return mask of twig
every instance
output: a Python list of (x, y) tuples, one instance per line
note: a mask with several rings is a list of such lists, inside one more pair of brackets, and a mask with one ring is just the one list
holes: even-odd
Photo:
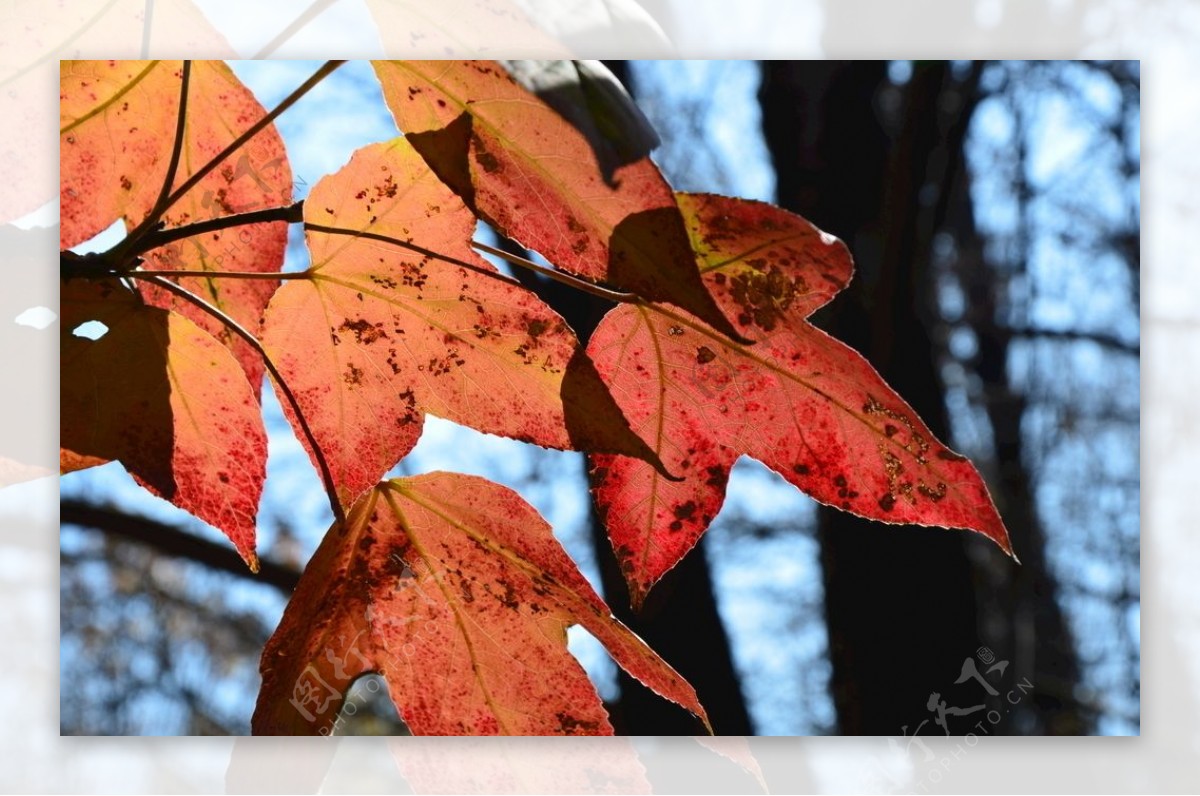
[(229, 547), (197, 537), (177, 527), (146, 517), (127, 513), (113, 507), (90, 504), (76, 499), (64, 498), (60, 504), (60, 524), (91, 528), (147, 546), (167, 555), (189, 560), (215, 570), (273, 586), (285, 594), (290, 594), (299, 582), (300, 573), (294, 569), (268, 560), (260, 562), (260, 571), (252, 574), (239, 555)]
[[(129, 253), (141, 247), (142, 239), (153, 231), (161, 231), (163, 213), (226, 159), (273, 121), (325, 78), (345, 62), (331, 60), (324, 64), (300, 86), (191, 176), (177, 189), (169, 193), (163, 202), (156, 203), (156, 212), (152, 212), (118, 244), (104, 254), (108, 262), (119, 263), (129, 260)], [(183, 120), (181, 99), (181, 125)]]
[(435, 259), (459, 266), (493, 278), (498, 278), (506, 282), (517, 283), (504, 275), (475, 263), (437, 252), (405, 240), (370, 232), (345, 228), (328, 226), (306, 222), (304, 226), (305, 230), (328, 234), (362, 238), (390, 244)]
[[(150, 210), (140, 223), (113, 249), (113, 262), (120, 262), (129, 258), (131, 250), (140, 239), (159, 224), (163, 214), (169, 205), (168, 200), (177, 173), (182, 151), (185, 133), (189, 93), (191, 66), (191, 60), (184, 60), (182, 65), (180, 93), (177, 116), (175, 134), (166, 174), (158, 196)], [(149, 15), (147, 16), (147, 42), (148, 38)], [(148, 3), (147, 14), (150, 13)]]

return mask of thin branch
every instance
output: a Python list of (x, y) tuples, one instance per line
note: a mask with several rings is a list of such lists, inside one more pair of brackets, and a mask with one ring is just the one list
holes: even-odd
[(1063, 330), (1051, 330), (1034, 328), (1012, 329), (1010, 334), (1032, 340), (1046, 340), (1062, 342), (1083, 342), (1092, 343), (1113, 352), (1136, 356), (1140, 356), (1140, 344), (1136, 342), (1129, 342), (1113, 335), (1101, 332), (1090, 332)]
[[(291, 205), (220, 217), (169, 229), (158, 229), (145, 235), (122, 251), (123, 255), (137, 256), (177, 240), (237, 226), (275, 221), (298, 223), (303, 221), (303, 201), (297, 201)], [(613, 290), (546, 266), (476, 240), (471, 240), (470, 245), (478, 251), (496, 256), (510, 263), (591, 295), (617, 303), (634, 303), (640, 300), (635, 294)], [(475, 263), (438, 252), (408, 241), (376, 233), (305, 222), (304, 228), (311, 231), (362, 238), (386, 243), (465, 268), (489, 277), (517, 284), (503, 275)], [(163, 271), (164, 276), (202, 276), (240, 278), (306, 278), (300, 274), (291, 276), (275, 273), (261, 275), (229, 272), (201, 272)], [(112, 258), (104, 257), (104, 264), (112, 262)]]
[(545, 267), (519, 256), (473, 239), (471, 244), (476, 250), (496, 256), (512, 264), (535, 272), (553, 280), (607, 300), (622, 303), (631, 303), (639, 301), (639, 297), (634, 294), (612, 290), (586, 281), (552, 268)]
[(324, 64), (300, 86), (191, 176), (177, 189), (171, 192), (156, 210), (150, 214), (118, 244), (103, 255), (108, 262), (121, 263), (129, 259), (129, 253), (141, 247), (143, 238), (151, 234), (151, 230), (162, 231), (162, 214), (181, 197), (194, 187), (227, 158), (241, 147), (345, 62), (332, 60)]
[(270, 561), (261, 561), (258, 574), (251, 573), (238, 553), (231, 548), (197, 537), (174, 526), (145, 517), (126, 513), (112, 507), (100, 506), (73, 499), (63, 499), (60, 504), (60, 524), (91, 528), (145, 545), (165, 554), (190, 560), (216, 570), (270, 585), (289, 595), (294, 590), (301, 574), (293, 569)]
[(291, 407), (316, 459), (336, 523), (344, 526), (345, 517), (328, 462), (314, 436), (292, 391), (258, 339), (236, 321), (220, 310), (184, 288), (169, 281), (157, 273), (130, 271), (127, 276), (150, 282), (194, 305), (215, 318), (245, 341), (259, 353), (268, 371)]
[(253, 60), (266, 59), (297, 32), (339, 0), (316, 0), (258, 52), (252, 56)]

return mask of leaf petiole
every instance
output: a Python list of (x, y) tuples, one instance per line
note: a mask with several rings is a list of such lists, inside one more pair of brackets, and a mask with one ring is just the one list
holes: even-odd
[(617, 291), (583, 280), (561, 271), (543, 266), (530, 260), (473, 239), (470, 245), (477, 250), (500, 258), (511, 264), (530, 270), (549, 278), (595, 296), (619, 303), (633, 303), (641, 300), (635, 294)]
[(167, 198), (167, 206), (171, 205), (192, 188), (233, 153), (275, 120), (279, 116), (335, 70), (346, 62), (343, 60), (329, 60), (302, 84), (259, 120), (196, 172)]
[[(635, 294), (618, 292), (536, 263), (472, 239), (469, 244), (478, 251), (492, 254), (520, 267), (533, 271), (587, 293), (618, 303), (634, 303), (641, 300)], [(482, 268), (477, 264), (434, 251), (405, 240), (370, 232), (322, 225), (305, 222), (305, 230), (371, 239), (401, 247), (429, 257), (460, 266), (493, 278), (500, 276), (496, 272)]]
[[(130, 252), (148, 232), (161, 226), (161, 217), (168, 207), (171, 188), (175, 181), (182, 152), (185, 133), (191, 71), (191, 60), (183, 60), (181, 73), (180, 93), (175, 133), (167, 170), (159, 194), (147, 215), (122, 241), (110, 251), (112, 262), (123, 262), (131, 257)], [(149, 30), (149, 19), (145, 25)]]
[[(176, 201), (194, 187), (233, 153), (269, 125), (280, 115), (345, 62), (341, 60), (331, 60), (324, 64), (302, 84), (192, 175), (176, 189), (166, 194), (174, 178), (173, 172), (164, 184), (165, 198), (161, 195), (155, 206), (142, 222), (120, 243), (110, 252), (121, 261), (131, 252), (141, 248), (143, 239), (159, 228), (162, 216)], [(186, 79), (182, 88), (178, 129), (172, 161), (178, 163), (178, 150), (182, 147), (183, 120), (186, 107), (187, 86)], [(185, 62), (185, 68), (191, 62)]]
[(141, 277), (150, 273), (160, 276), (172, 278), (178, 277), (220, 278), (270, 280), (310, 279), (311, 275), (308, 271), (278, 272), (239, 272), (192, 270), (165, 270), (152, 272), (144, 271), (136, 271), (126, 272), (129, 276)]
[(269, 208), (220, 217), (168, 229), (159, 228), (146, 234), (128, 248), (127, 254), (135, 257), (151, 250), (179, 240), (225, 229), (260, 223), (279, 221), (290, 223), (299, 223), (302, 219), (303, 202), (297, 202), (288, 206)]
[[(133, 257), (178, 240), (233, 227), (276, 221), (299, 223), (303, 221), (303, 200), (287, 206), (271, 208), (215, 218), (183, 226), (166, 229), (159, 228), (145, 234), (138, 240), (123, 246), (121, 254)], [(477, 240), (472, 239), (469, 244), (477, 251), (495, 256), (507, 262), (584, 292), (617, 303), (636, 303), (641, 300), (637, 295), (608, 288), (540, 264)], [(477, 264), (434, 251), (405, 240), (360, 230), (328, 226), (312, 223), (304, 223), (304, 228), (311, 231), (367, 238), (397, 246), (492, 277), (498, 276), (495, 272), (484, 269)], [(269, 273), (247, 273), (207, 271), (164, 271), (164, 275), (259, 279), (279, 278), (284, 279), (306, 278), (305, 274)]]
[(184, 288), (164, 278), (158, 273), (131, 271), (126, 276), (149, 282), (192, 304), (215, 318), (255, 349), (261, 357), (267, 370), (275, 381), (284, 397), (293, 410), (317, 462), (336, 524), (340, 527), (344, 525), (345, 516), (328, 463), (307, 422), (294, 394), (259, 340), (230, 316)]

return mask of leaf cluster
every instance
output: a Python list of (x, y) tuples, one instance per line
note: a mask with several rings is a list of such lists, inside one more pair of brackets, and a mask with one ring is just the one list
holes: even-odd
[[(1011, 552), (1004, 526), (975, 467), (942, 444), (861, 356), (809, 324), (807, 317), (849, 283), (853, 268), (846, 246), (797, 216), (761, 202), (673, 191), (645, 151), (657, 139), (628, 97), (595, 64), (383, 61), (372, 65), (402, 137), (365, 146), (297, 203), (286, 152), (273, 120), (341, 64), (329, 62), (269, 113), (222, 62), (64, 62), (61, 75), (62, 472), (119, 460), (142, 486), (223, 531), (255, 569), (255, 519), (266, 473), (260, 386), (268, 375), (325, 485), (335, 520), (309, 565), (262, 660), (263, 684), (253, 722), (255, 733), (326, 734), (335, 731), (337, 708), (357, 676), (381, 672), (401, 714), (415, 734), (605, 734), (613, 731), (595, 690), (565, 648), (567, 626), (586, 627), (630, 674), (708, 723), (696, 693), (674, 670), (610, 614), (532, 507), (513, 491), (479, 478), (442, 472), (380, 482), (418, 442), (426, 413), (534, 445), (587, 453), (592, 491), (635, 604), (694, 546), (720, 509), (734, 460), (753, 455), (820, 502), (875, 520), (975, 530)], [(499, 253), (472, 238), (478, 220), (552, 262), (551, 269), (508, 254), (508, 260), (614, 304), (586, 345), (536, 293), (495, 269), (480, 253)], [(290, 224), (302, 225), (311, 262), (303, 272), (282, 271)], [(109, 251), (81, 257), (69, 251), (120, 219), (128, 234)], [(76, 334), (87, 323), (103, 324), (103, 336)]]

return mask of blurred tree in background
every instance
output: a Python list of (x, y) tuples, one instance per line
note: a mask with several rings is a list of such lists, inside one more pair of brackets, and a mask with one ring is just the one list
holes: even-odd
[[(991, 734), (1138, 733), (1139, 724), (1139, 74), (1133, 63), (925, 62), (612, 62), (664, 139), (655, 155), (675, 187), (770, 199), (847, 241), (858, 269), (850, 289), (815, 317), (817, 324), (862, 352), (944, 440), (974, 460), (985, 475), (1023, 564), (1016, 566), (975, 534), (876, 524), (821, 508), (753, 462), (739, 462), (724, 511), (698, 548), (656, 588), (641, 615), (632, 615), (610, 551), (586, 506), (563, 540), (621, 617), (695, 685), (720, 734), (941, 734), (928, 700), (935, 691), (952, 707), (988, 706), (1005, 714)], [(69, 478), (63, 481), (61, 596), (63, 734), (246, 733), (257, 687), (258, 656), (312, 545), (284, 510), (264, 510), (264, 572), (255, 579), (226, 547), (112, 504), (107, 496)], [(590, 662), (620, 733), (694, 734), (690, 718), (598, 660)], [(585, 489), (581, 468), (557, 467), (559, 455), (513, 444), (511, 487), (567, 495)], [(525, 277), (586, 338), (606, 306), (552, 283)], [(402, 732), (391, 705), (377, 698), (349, 724), (350, 732)], [(989, 657), (1009, 664), (986, 678), (997, 695), (962, 677), (966, 659), (985, 673)], [(962, 735), (983, 715), (948, 719), (947, 732)], [(1014, 706), (1002, 700), (1024, 677), (1034, 686)]]

